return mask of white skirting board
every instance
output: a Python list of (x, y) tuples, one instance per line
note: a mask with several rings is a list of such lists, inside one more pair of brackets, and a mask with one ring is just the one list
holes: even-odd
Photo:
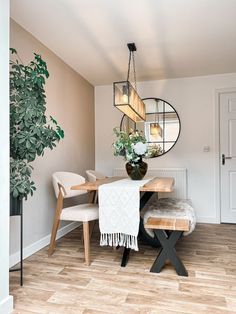
[[(50, 243), (50, 241), (51, 233), (43, 238), (35, 242), (28, 246), (23, 249), (23, 259), (27, 258), (28, 257), (46, 246)], [(57, 239), (61, 238), (63, 236), (76, 228), (82, 224), (79, 222), (73, 222), (65, 226), (58, 230), (57, 235)], [(20, 259), (20, 251), (19, 251), (15, 253), (11, 255), (10, 254), (9, 262), (9, 266), (10, 268), (19, 263)]]
[(215, 224), (219, 224), (219, 222), (216, 216), (209, 216), (205, 217), (197, 216), (197, 223), (204, 223)]
[[(173, 177), (175, 181), (174, 187), (174, 191), (170, 193), (158, 193), (160, 198), (165, 197), (172, 197), (180, 199), (181, 198), (186, 199), (188, 198), (187, 187), (187, 169), (185, 168), (148, 168), (148, 170), (146, 176), (155, 177)], [(127, 171), (123, 168), (115, 168), (113, 172), (114, 176), (127, 176)]]
[(8, 314), (12, 313), (13, 307), (13, 297), (10, 295), (4, 299), (0, 301), (0, 313), (4, 314)]

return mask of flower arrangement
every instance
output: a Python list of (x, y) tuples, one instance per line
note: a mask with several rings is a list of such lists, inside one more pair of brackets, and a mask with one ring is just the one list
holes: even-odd
[(115, 156), (123, 156), (126, 161), (131, 163), (135, 163), (141, 160), (144, 155), (145, 157), (148, 149), (145, 137), (138, 131), (132, 131), (132, 132), (128, 134), (127, 132), (123, 131), (119, 131), (118, 127), (113, 129), (114, 133), (115, 134), (117, 138), (115, 142), (113, 143), (114, 153)]

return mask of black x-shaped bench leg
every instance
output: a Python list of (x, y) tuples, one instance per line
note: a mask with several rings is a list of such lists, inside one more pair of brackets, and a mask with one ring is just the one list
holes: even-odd
[(162, 247), (150, 271), (151, 272), (159, 273), (162, 269), (165, 264), (166, 260), (169, 259), (176, 271), (179, 276), (188, 276), (188, 273), (185, 267), (180, 259), (177, 254), (175, 249), (175, 245), (181, 236), (183, 232), (181, 231), (171, 231), (168, 236), (165, 230), (153, 229), (155, 230), (153, 230)]

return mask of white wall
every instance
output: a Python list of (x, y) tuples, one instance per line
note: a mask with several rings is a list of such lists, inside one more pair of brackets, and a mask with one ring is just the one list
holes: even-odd
[(9, 46), (9, 0), (2, 0), (0, 3), (0, 36), (1, 40), (0, 51), (0, 84), (1, 88), (0, 107), (0, 115), (1, 119), (0, 128), (0, 145), (1, 149), (0, 158), (0, 171), (1, 175), (0, 182), (0, 256), (0, 313), (9, 314), (13, 307), (12, 297), (9, 294), (9, 122), (9, 71), (8, 67), (9, 61), (9, 56), (8, 52)]
[[(236, 87), (236, 73), (231, 74), (217, 75), (177, 79), (142, 82), (138, 84), (138, 92), (142, 98), (149, 97), (156, 97), (165, 99), (172, 104), (179, 114), (181, 121), (181, 132), (179, 140), (172, 150), (163, 156), (148, 160), (149, 168), (174, 167), (182, 167), (187, 168), (188, 174), (188, 196), (193, 202), (197, 213), (198, 221), (207, 222), (219, 222), (218, 218), (217, 207), (215, 203), (216, 198), (215, 185), (215, 158), (217, 153), (215, 125), (216, 93), (217, 89)], [(121, 157), (114, 157), (111, 145), (114, 140), (113, 132), (112, 131), (114, 127), (119, 126), (122, 115), (117, 109), (113, 107), (113, 100), (112, 96), (113, 92), (112, 86), (98, 86), (95, 90), (95, 150), (96, 154), (95, 161), (96, 169), (108, 175), (112, 175), (112, 172), (115, 167), (124, 167), (125, 163)], [(203, 147), (210, 145), (210, 152), (206, 153), (203, 152)]]
[[(65, 134), (65, 138), (59, 142), (57, 146), (54, 150), (46, 149), (43, 157), (38, 157), (33, 163), (34, 170), (32, 178), (36, 185), (37, 189), (33, 196), (28, 198), (24, 203), (24, 255), (27, 256), (49, 243), (53, 218), (56, 204), (56, 200), (51, 182), (51, 176), (54, 171), (70, 171), (78, 173), (85, 176), (85, 170), (89, 168), (94, 168), (95, 143), (94, 136), (94, 87), (89, 83), (34, 37), (13, 21), (11, 21), (10, 43), (12, 47), (16, 49), (20, 57), (26, 65), (32, 59), (34, 52), (40, 54), (47, 64), (50, 76), (46, 82), (47, 110), (47, 116), (52, 115), (64, 130)], [(11, 217), (10, 234), (10, 255), (11, 253), (10, 265), (14, 264), (19, 258), (19, 217)], [(70, 230), (69, 226), (62, 222), (60, 235)]]

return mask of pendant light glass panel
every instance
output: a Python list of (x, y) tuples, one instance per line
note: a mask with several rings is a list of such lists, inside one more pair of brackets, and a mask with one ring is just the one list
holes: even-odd
[(144, 103), (135, 90), (132, 85), (129, 81), (124, 81), (120, 82), (117, 82), (113, 83), (114, 91), (114, 106), (121, 111), (126, 115), (132, 120), (135, 122), (141, 121), (145, 121), (145, 105)]
[(150, 123), (150, 134), (153, 135), (160, 135), (158, 136), (162, 137), (162, 129), (160, 125), (158, 124), (160, 123)]
[(150, 135), (154, 136), (158, 136), (162, 137), (163, 135), (163, 131), (160, 125), (159, 120), (160, 116), (159, 118), (159, 107), (158, 100), (156, 100), (155, 117), (155, 121), (154, 123), (150, 123)]

